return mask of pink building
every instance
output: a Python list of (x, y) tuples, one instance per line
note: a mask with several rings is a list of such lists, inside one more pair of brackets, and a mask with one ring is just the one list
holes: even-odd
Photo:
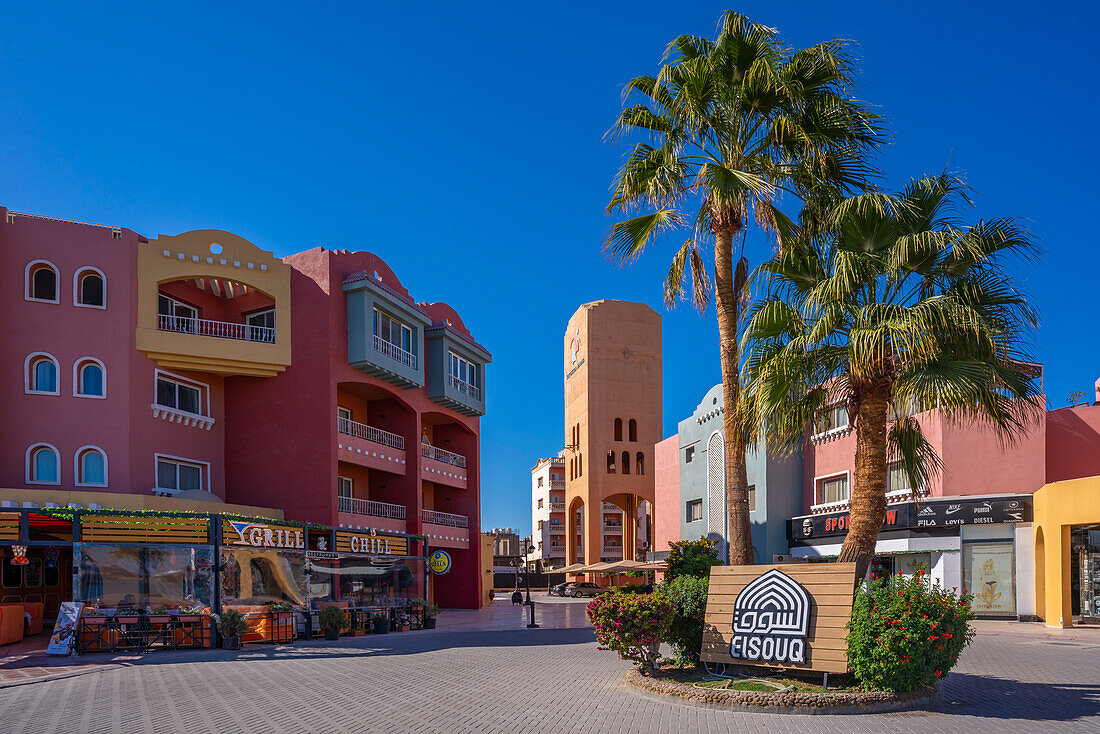
[(49, 503), (107, 507), (216, 510), (211, 503), (231, 503), (284, 511), (286, 518), (427, 536), (430, 549), (445, 549), (452, 557), (451, 571), (432, 580), (441, 606), (476, 607), (480, 599), (479, 516), (479, 419), (484, 413), (484, 370), (491, 359), (452, 308), (442, 303), (416, 303), (382, 259), (370, 253), (313, 249), (281, 260), (232, 233), (204, 230), (150, 239), (125, 229), (12, 212), (0, 207), (1, 314), (0, 402), (6, 419), (0, 423), (0, 499), (8, 507)]
[(680, 473), (678, 435), (674, 435), (656, 444), (654, 454), (655, 474), (654, 537), (653, 552), (666, 552), (670, 550), (669, 544), (680, 540), (681, 524), (679, 520), (680, 494)]

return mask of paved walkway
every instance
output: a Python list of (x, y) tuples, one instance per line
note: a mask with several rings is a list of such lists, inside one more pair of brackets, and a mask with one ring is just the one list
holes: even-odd
[(440, 619), (440, 629), (283, 646), (249, 646), (243, 652), (205, 651), (169, 659), (151, 655), (130, 665), (71, 678), (0, 690), (0, 730), (24, 732), (335, 732), (607, 732), (984, 732), (1100, 732), (1100, 637), (1088, 630), (1071, 636), (1010, 634), (1027, 626), (989, 622), (943, 685), (942, 698), (928, 711), (843, 717), (760, 715), (705, 708), (646, 697), (622, 682), (627, 666), (612, 653), (597, 650), (585, 621), (583, 603), (538, 604), (539, 629), (526, 630), (526, 610), (499, 602), (483, 612), (445, 612)]

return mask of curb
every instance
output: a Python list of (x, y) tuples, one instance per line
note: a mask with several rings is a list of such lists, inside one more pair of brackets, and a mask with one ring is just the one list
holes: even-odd
[(883, 713), (922, 708), (938, 696), (940, 690), (936, 685), (911, 692), (897, 694), (885, 692), (823, 694), (819, 693), (772, 693), (701, 688), (690, 685), (658, 680), (643, 675), (634, 668), (625, 674), (626, 682), (649, 695), (668, 701), (730, 710), (761, 713), (813, 715)]

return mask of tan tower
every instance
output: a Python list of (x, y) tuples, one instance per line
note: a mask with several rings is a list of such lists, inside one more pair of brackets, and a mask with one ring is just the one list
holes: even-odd
[[(636, 559), (640, 502), (645, 501), (650, 509), (654, 500), (654, 447), (662, 435), (662, 377), (661, 316), (641, 303), (603, 300), (583, 305), (570, 318), (564, 340), (566, 467), (566, 563), (595, 563), (603, 558), (616, 559), (615, 546), (621, 537), (622, 559)], [(621, 510), (621, 529), (615, 526), (617, 514), (610, 504)]]

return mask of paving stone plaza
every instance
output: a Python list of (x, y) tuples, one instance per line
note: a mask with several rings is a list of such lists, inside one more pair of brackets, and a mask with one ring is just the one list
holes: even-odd
[(649, 698), (622, 682), (627, 664), (597, 649), (581, 603), (549, 601), (537, 604), (538, 630), (525, 629), (525, 609), (499, 602), (481, 612), (445, 612), (438, 630), (341, 639), (340, 643), (308, 642), (282, 647), (251, 645), (239, 653), (216, 651), (174, 655), (162, 654), (73, 677), (0, 689), (0, 730), (14, 732), (335, 732), (790, 732), (1100, 732), (1100, 634), (1088, 629), (1049, 634), (1038, 627), (1011, 623), (977, 623), (980, 632), (955, 671), (945, 681), (940, 699), (926, 711), (861, 716), (792, 716), (740, 713)]

